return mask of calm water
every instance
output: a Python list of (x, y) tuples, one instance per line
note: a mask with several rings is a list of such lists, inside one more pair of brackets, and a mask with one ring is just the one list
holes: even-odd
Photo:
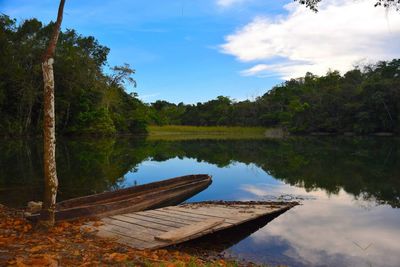
[[(225, 254), (272, 265), (283, 264), (293, 266), (400, 266), (400, 140), (388, 138), (375, 139), (365, 138), (299, 138), (283, 141), (149, 141), (130, 139), (87, 141), (79, 140), (59, 140), (57, 161), (60, 183), (59, 200), (129, 186), (192, 173), (207, 173), (213, 175), (213, 184), (208, 188), (188, 201), (215, 200), (262, 200), (293, 199), (301, 200), (302, 204), (283, 214), (252, 234), (225, 250)], [(0, 203), (18, 207), (30, 200), (40, 200), (42, 193), (42, 154), (40, 141), (31, 140), (27, 141), (0, 141)]]

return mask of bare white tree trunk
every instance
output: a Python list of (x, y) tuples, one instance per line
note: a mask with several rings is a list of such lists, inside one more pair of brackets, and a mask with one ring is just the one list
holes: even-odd
[(55, 219), (55, 211), (58, 183), (56, 167), (56, 157), (55, 159), (56, 151), (55, 122), (54, 88), (54, 78), (53, 65), (54, 59), (50, 58), (42, 63), (43, 78), (44, 84), (44, 127), (43, 131), (44, 137), (44, 167), (45, 189), (44, 204), (42, 212), (43, 219), (41, 223), (50, 226), (54, 225)]
[(55, 214), (58, 185), (58, 181), (56, 167), (56, 147), (55, 124), (55, 89), (53, 65), (56, 46), (61, 28), (65, 0), (60, 0), (60, 3), (58, 11), (57, 20), (54, 26), (51, 38), (48, 46), (43, 58), (42, 66), (44, 87), (44, 101), (43, 105), (44, 115), (44, 124), (43, 128), (44, 142), (44, 170), (45, 190), (44, 201), (41, 214), (41, 218), (39, 224), (47, 228), (53, 226), (55, 222)]

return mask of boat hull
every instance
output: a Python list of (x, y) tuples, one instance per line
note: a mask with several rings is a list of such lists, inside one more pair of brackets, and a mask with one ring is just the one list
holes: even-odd
[[(66, 220), (71, 220), (79, 218), (85, 218), (96, 217), (98, 218), (130, 212), (141, 211), (149, 209), (158, 208), (165, 206), (178, 204), (204, 190), (212, 183), (211, 177), (207, 175), (189, 175), (166, 180), (109, 192), (82, 197), (65, 201), (58, 203), (55, 217), (57, 221)], [(40, 218), (40, 213), (29, 218), (36, 220)]]

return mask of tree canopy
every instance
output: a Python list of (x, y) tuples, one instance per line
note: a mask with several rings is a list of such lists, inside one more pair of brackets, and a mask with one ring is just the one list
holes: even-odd
[[(376, 0), (375, 7), (380, 6), (387, 8), (395, 8), (396, 10), (400, 10), (400, 0)], [(293, 1), (297, 1), (301, 4), (305, 5), (312, 10), (317, 12), (318, 10), (318, 5), (322, 0), (295, 0)]]
[[(135, 71), (127, 65), (113, 67), (110, 74), (106, 74), (103, 69), (107, 66), (107, 56), (110, 49), (100, 44), (94, 37), (79, 35), (75, 30), (69, 29), (60, 33), (54, 66), (56, 70), (55, 74), (56, 94), (56, 127), (59, 134), (104, 134), (141, 132), (145, 130), (144, 105), (134, 94), (127, 93), (125, 89), (126, 82), (136, 82), (131, 78)], [(40, 66), (41, 58), (50, 37), (53, 24), (44, 25), (36, 19), (27, 20), (18, 25), (15, 20), (5, 15), (0, 15), (0, 63), (2, 67), (0, 71), (0, 135), (32, 135), (41, 134), (42, 126), (43, 95), (42, 90), (42, 76)]]
[(388, 62), (384, 61), (371, 65), (351, 70), (342, 75), (337, 71), (330, 71), (325, 75), (320, 77), (308, 72), (304, 77), (289, 80), (273, 88), (262, 96), (253, 101), (234, 101), (228, 97), (220, 96), (216, 99), (202, 103), (191, 105), (169, 103), (165, 101), (158, 101), (152, 104), (150, 113), (151, 123), (162, 125), (167, 124), (175, 124), (209, 126), (220, 125), (251, 126), (282, 127), (293, 133), (313, 133), (317, 132), (332, 133), (346, 133), (365, 134), (383, 132), (400, 133), (400, 58)]

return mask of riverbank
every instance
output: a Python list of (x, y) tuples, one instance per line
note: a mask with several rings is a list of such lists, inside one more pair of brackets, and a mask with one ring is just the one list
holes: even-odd
[(288, 137), (323, 137), (325, 136), (338, 137), (342, 136), (347, 137), (399, 137), (395, 133), (389, 132), (377, 132), (365, 134), (357, 134), (353, 132), (334, 133), (330, 132), (324, 132), (296, 133), (290, 133), (283, 129), (278, 127), (274, 128), (258, 127), (226, 126), (195, 126), (173, 125), (159, 126), (151, 125), (147, 127), (148, 133), (148, 139), (153, 140), (182, 140), (205, 139), (262, 139), (266, 138), (271, 139), (278, 139)]
[[(59, 223), (52, 229), (47, 232), (42, 232), (34, 229), (33, 225), (22, 217), (22, 211), (10, 209), (0, 205), (0, 266), (111, 266), (229, 266), (239, 266), (243, 264), (232, 261), (217, 258), (213, 260), (177, 251), (171, 250), (139, 251), (114, 242), (109, 239), (105, 239), (97, 237), (81, 229), (84, 221), (66, 222)], [(254, 266), (251, 264), (244, 264), (250, 266)]]
[(164, 140), (174, 140), (197, 139), (261, 139), (266, 137), (266, 132), (269, 128), (259, 127), (244, 127), (234, 126), (230, 127), (226, 126), (185, 126), (179, 125), (157, 126), (151, 125), (153, 126), (148, 126), (148, 138), (151, 140), (163, 139)]

